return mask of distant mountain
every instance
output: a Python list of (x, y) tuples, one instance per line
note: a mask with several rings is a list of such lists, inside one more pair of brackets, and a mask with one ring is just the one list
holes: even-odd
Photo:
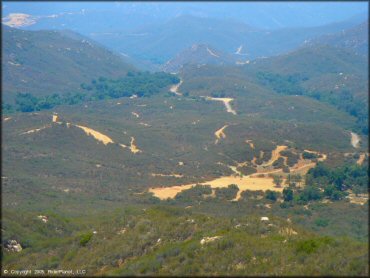
[(366, 21), (352, 28), (347, 29), (342, 31), (338, 33), (328, 35), (324, 35), (312, 40), (309, 44), (325, 44), (337, 47), (340, 47), (352, 50), (357, 54), (364, 55), (368, 55), (368, 49), (369, 45), (368, 40), (368, 33), (369, 29), (368, 27), (369, 23)]
[(259, 3), (253, 2), (236, 3), (222, 2), (215, 3), (187, 2), (162, 3), (154, 2), (139, 3), (135, 2), (108, 2), (55, 2), (51, 3), (21, 2), (8, 2), (3, 5), (3, 14), (6, 16), (17, 13), (28, 14), (35, 18), (35, 22), (30, 26), (38, 29), (53, 28), (60, 29), (68, 28), (86, 34), (93, 32), (111, 32), (115, 25), (122, 29), (128, 27), (132, 28), (145, 24), (151, 24), (155, 22), (162, 23), (178, 15), (187, 15), (214, 18), (222, 18), (229, 17), (253, 26), (269, 29), (318, 26), (344, 20), (349, 17), (356, 21), (359, 16), (363, 21), (367, 16), (367, 3), (355, 2), (317, 3), (313, 5), (307, 2), (300, 3), (296, 2)]
[(177, 73), (185, 65), (195, 65), (199, 66), (206, 65), (224, 65), (241, 64), (246, 63), (241, 60), (243, 59), (237, 59), (241, 56), (228, 54), (221, 51), (217, 50), (210, 46), (205, 44), (195, 44), (188, 48), (178, 54), (172, 59), (167, 62), (162, 68), (165, 72), (172, 72)]
[(252, 27), (240, 22), (230, 20), (198, 17), (193, 16), (183, 15), (170, 20), (163, 24), (158, 24), (142, 27), (130, 32), (112, 32), (108, 33), (96, 32), (90, 35), (93, 39), (118, 52), (122, 52), (136, 59), (145, 60), (158, 66), (163, 64), (185, 49), (194, 44), (204, 44), (211, 45), (222, 51), (230, 54), (237, 53), (244, 59), (253, 59), (259, 57), (268, 57), (288, 52), (302, 45), (306, 42), (314, 38), (322, 35), (335, 33), (351, 27), (355, 24), (352, 20), (345, 21), (317, 27), (289, 28), (274, 30), (265, 30)]
[(258, 30), (243, 23), (230, 20), (223, 20), (190, 16), (179, 16), (163, 24), (159, 24), (143, 27), (130, 32), (119, 32), (108, 34), (97, 33), (91, 34), (92, 38), (111, 48), (118, 52), (122, 52), (130, 56), (141, 59), (148, 60), (152, 63), (159, 65), (165, 63), (181, 51), (194, 44), (206, 44), (214, 46), (222, 51), (229, 52), (235, 52), (250, 32), (255, 32)]
[(16, 92), (29, 92), (35, 95), (49, 95), (53, 93), (58, 93), (75, 92), (79, 90), (81, 82), (91, 81), (92, 78), (97, 78), (101, 76), (114, 77), (118, 77), (126, 74), (126, 72), (134, 67), (127, 63), (119, 56), (107, 50), (98, 44), (78, 34), (68, 31), (59, 32), (57, 31), (25, 31), (3, 26), (3, 58), (2, 62), (3, 70), (3, 96), (5, 100), (11, 100)]

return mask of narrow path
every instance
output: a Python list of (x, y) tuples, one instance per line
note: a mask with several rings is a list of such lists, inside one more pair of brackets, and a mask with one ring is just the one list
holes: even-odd
[(182, 85), (183, 81), (183, 80), (180, 79), (180, 82), (177, 84), (170, 87), (170, 92), (171, 92), (179, 96), (182, 96), (182, 94), (178, 92), (179, 87)]

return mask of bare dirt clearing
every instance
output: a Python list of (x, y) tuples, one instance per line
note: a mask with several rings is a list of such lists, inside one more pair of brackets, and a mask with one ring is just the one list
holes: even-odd
[(109, 137), (108, 136), (101, 133), (97, 131), (87, 127), (79, 125), (74, 125), (77, 127), (83, 130), (87, 135), (91, 135), (92, 136), (97, 140), (101, 142), (106, 145), (109, 143), (114, 143), (114, 141)]
[(366, 157), (366, 154), (360, 154), (359, 159), (355, 162), (359, 165), (362, 165)]
[(135, 142), (135, 138), (133, 137), (131, 137), (130, 148), (131, 152), (135, 154), (137, 153), (141, 153), (143, 151), (141, 150), (136, 146)]
[(179, 96), (182, 96), (182, 94), (178, 92), (179, 87), (180, 87), (183, 82), (183, 80), (179, 80), (181, 81), (177, 84), (170, 87), (170, 92), (171, 92)]
[(359, 135), (358, 135), (355, 133), (351, 132), (350, 135), (351, 133), (351, 145), (355, 148), (359, 148), (360, 139)]
[(255, 191), (260, 190), (264, 191), (269, 190), (280, 192), (282, 193), (283, 187), (276, 187), (273, 182), (273, 179), (269, 177), (265, 177), (261, 178), (248, 176), (239, 177), (233, 176), (225, 176), (209, 181), (198, 183), (167, 187), (162, 187), (150, 188), (149, 191), (153, 193), (158, 198), (163, 200), (169, 198), (173, 198), (180, 192), (191, 188), (198, 184), (203, 185), (210, 185), (211, 188), (224, 188), (231, 184), (236, 184), (239, 188), (238, 194), (236, 199), (239, 199), (242, 191), (249, 190)]
[(224, 138), (226, 138), (226, 133), (225, 135), (224, 131), (228, 126), (229, 125), (224, 125), (223, 127), (219, 129), (214, 133), (216, 137), (215, 143), (216, 145), (219, 141), (219, 139)]
[(231, 114), (235, 115), (237, 114), (235, 110), (231, 107), (230, 102), (234, 100), (233, 98), (217, 98), (206, 96), (207, 97), (201, 96), (203, 97), (207, 100), (219, 101), (223, 102), (225, 106), (228, 113), (233, 113)]

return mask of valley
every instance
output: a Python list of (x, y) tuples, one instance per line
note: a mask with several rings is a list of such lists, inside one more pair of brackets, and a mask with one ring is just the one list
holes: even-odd
[[(71, 3), (65, 7), (52, 3), (48, 6), (38, 3), (21, 6), (7, 2), (7, 13), (3, 19), (3, 29), (2, 152), (2, 263), (4, 269), (84, 269), (87, 276), (255, 276), (368, 276), (369, 155), (368, 146), (368, 55), (367, 18), (362, 14), (340, 15), (344, 7), (333, 2), (314, 9), (316, 3), (306, 3), (307, 12), (294, 8), (298, 3), (289, 4), (285, 9), (298, 11), (308, 25), (291, 24), (284, 10), (260, 3), (240, 3), (240, 9), (233, 3), (209, 3), (209, 9), (195, 9), (203, 3)], [(337, 12), (338, 21), (323, 19), (335, 16), (328, 12), (331, 4)], [(234, 19), (224, 17), (227, 6), (233, 11)], [(248, 5), (265, 23), (245, 11)], [(247, 20), (275, 27), (271, 29), (251, 24)], [(323, 25), (309, 24), (311, 16)], [(274, 14), (276, 23), (268, 20)]]

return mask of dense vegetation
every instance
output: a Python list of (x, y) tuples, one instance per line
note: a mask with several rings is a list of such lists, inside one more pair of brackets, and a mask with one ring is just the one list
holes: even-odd
[[(48, 223), (44, 223), (38, 219), (34, 213), (26, 212), (16, 215), (12, 211), (7, 211), (3, 224), (5, 230), (4, 239), (15, 239), (25, 248), (19, 253), (3, 252), (3, 266), (12, 269), (24, 268), (41, 269), (85, 269), (89, 275), (97, 274), (102, 275), (224, 275), (339, 275), (365, 275), (368, 271), (366, 244), (346, 238), (337, 238), (319, 235), (293, 225), (283, 218), (271, 216), (268, 222), (262, 222), (259, 215), (249, 216), (237, 216), (230, 218), (212, 216), (169, 206), (154, 206), (150, 207), (125, 207), (108, 213), (79, 217), (66, 217), (56, 214), (50, 214)], [(339, 260), (337, 254), (346, 254), (345, 258)]]
[(263, 85), (269, 86), (279, 94), (294, 95), (301, 95), (310, 97), (322, 102), (324, 102), (334, 106), (339, 109), (346, 112), (357, 119), (357, 126), (360, 132), (364, 134), (368, 134), (368, 108), (365, 102), (359, 99), (353, 97), (349, 90), (331, 91), (316, 90), (312, 91), (304, 88), (301, 83), (308, 80), (309, 78), (301, 74), (284, 75), (266, 72), (258, 72), (257, 77)]
[(129, 71), (125, 77), (118, 79), (109, 79), (101, 77), (97, 80), (93, 79), (90, 85), (84, 84), (80, 85), (85, 92), (71, 94), (70, 92), (62, 95), (56, 94), (40, 97), (35, 96), (29, 93), (18, 93), (15, 98), (15, 105), (5, 104), (3, 106), (4, 113), (8, 113), (16, 111), (25, 112), (39, 111), (52, 108), (59, 105), (69, 105), (78, 104), (86, 101), (90, 101), (106, 99), (111, 99), (135, 95), (139, 97), (146, 97), (159, 92), (164, 88), (172, 84), (175, 84), (179, 82), (179, 78), (177, 76), (161, 72), (157, 73), (141, 72), (133, 72)]

